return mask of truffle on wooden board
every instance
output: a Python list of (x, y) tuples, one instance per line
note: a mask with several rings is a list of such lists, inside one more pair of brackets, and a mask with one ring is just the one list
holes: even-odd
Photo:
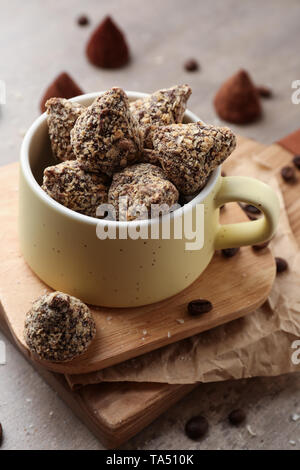
[(56, 291), (40, 297), (33, 303), (32, 307), (26, 315), (24, 330), (24, 339), (31, 352), (43, 360), (57, 362), (62, 362), (69, 361), (82, 354), (87, 350), (96, 333), (96, 326), (89, 308), (82, 302), (76, 298), (61, 292)]

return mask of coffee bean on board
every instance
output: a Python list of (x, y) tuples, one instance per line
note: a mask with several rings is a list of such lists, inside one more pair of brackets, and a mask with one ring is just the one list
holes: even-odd
[(239, 252), (240, 248), (238, 247), (236, 248), (231, 248), (223, 249), (222, 252), (223, 256), (229, 258), (234, 256)]
[(281, 175), (284, 181), (291, 183), (295, 182), (296, 178), (296, 176), (294, 168), (290, 166), (284, 166), (281, 170)]
[(288, 266), (288, 264), (286, 260), (280, 257), (275, 257), (276, 265), (277, 274), (281, 273), (287, 270)]
[(188, 313), (192, 316), (197, 316), (207, 312), (211, 311), (213, 307), (211, 302), (207, 300), (203, 299), (199, 299), (189, 302), (188, 307)]
[(270, 241), (270, 240), (267, 241), (260, 244), (253, 245), (252, 247), (255, 251), (259, 251), (265, 248), (269, 245)]
[(256, 206), (249, 204), (248, 204), (244, 206), (244, 210), (247, 212), (254, 214), (260, 214), (261, 212)]

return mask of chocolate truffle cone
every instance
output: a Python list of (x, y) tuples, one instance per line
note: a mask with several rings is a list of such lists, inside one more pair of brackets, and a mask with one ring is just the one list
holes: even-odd
[(79, 213), (93, 217), (97, 217), (97, 206), (107, 203), (108, 184), (108, 180), (105, 175), (98, 173), (88, 173), (81, 169), (79, 163), (75, 160), (71, 160), (62, 162), (56, 165), (48, 167), (44, 170), (43, 182), (42, 189), (53, 199), (64, 206)]
[(248, 73), (244, 70), (240, 70), (223, 84), (217, 93), (214, 99), (214, 104), (216, 111), (220, 118), (226, 121), (237, 124), (244, 124), (252, 122), (258, 119), (262, 113), (260, 102), (259, 94)]
[(181, 124), (174, 124), (167, 126), (157, 128), (153, 134), (153, 150), (148, 150), (149, 153), (153, 153), (159, 160), (166, 176), (177, 188), (182, 195), (192, 195), (197, 193), (206, 183), (207, 179), (213, 170), (223, 162), (232, 152), (236, 145), (236, 139), (230, 128), (204, 125), (201, 121), (197, 123)]
[[(148, 163), (139, 163), (128, 167), (119, 172), (114, 174), (112, 183), (109, 189), (108, 198), (108, 202), (114, 206), (119, 220), (127, 220), (144, 219), (159, 216), (159, 211), (155, 216), (155, 204), (158, 211), (160, 207), (166, 213), (172, 210), (173, 205), (177, 203), (179, 195), (178, 191), (174, 185), (169, 181), (161, 168)], [(126, 201), (121, 200), (124, 196)]]
[(92, 104), (80, 115), (71, 131), (71, 143), (73, 151), (82, 168), (86, 171), (91, 172), (102, 172), (111, 176), (114, 172), (134, 163), (140, 159), (142, 148), (142, 138), (139, 129), (138, 123), (129, 110), (129, 101), (127, 96), (121, 88), (114, 87), (96, 98)]
[[(140, 126), (141, 131), (143, 135), (144, 143), (144, 148), (151, 148), (151, 144), (152, 134), (156, 127), (160, 126), (164, 126), (175, 123), (181, 123), (186, 109), (187, 101), (192, 92), (190, 86), (185, 84), (186, 85), (177, 85), (167, 89), (161, 89), (143, 98), (136, 100), (130, 104), (130, 109), (133, 115), (137, 120)], [(145, 153), (144, 157), (146, 158), (147, 154)]]
[(92, 34), (87, 44), (86, 53), (89, 60), (94, 66), (105, 68), (118, 68), (123, 66), (129, 62), (129, 49), (124, 35), (111, 18), (107, 16)]
[(33, 356), (45, 361), (56, 362), (62, 362), (69, 361), (82, 354), (86, 351), (94, 338), (96, 334), (96, 326), (90, 310), (85, 304), (78, 299), (62, 292), (57, 291), (39, 297), (33, 304), (31, 308), (26, 315), (24, 327), (24, 339)]
[(86, 109), (78, 103), (72, 102), (63, 98), (50, 98), (45, 105), (47, 112), (47, 120), (50, 140), (53, 154), (58, 161), (74, 160), (76, 158), (72, 150), (70, 139), (70, 134), (71, 130), (74, 126), (79, 115)]
[(83, 92), (80, 88), (70, 76), (70, 75), (64, 72), (57, 76), (57, 77), (49, 86), (45, 92), (42, 99), (41, 98), (40, 108), (43, 113), (46, 109), (45, 105), (47, 101), (51, 98), (62, 98), (69, 99), (83, 94)]

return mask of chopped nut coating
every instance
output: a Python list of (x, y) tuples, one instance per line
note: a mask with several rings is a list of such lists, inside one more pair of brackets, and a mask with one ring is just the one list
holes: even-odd
[(144, 133), (144, 146), (148, 148), (151, 143), (151, 135), (154, 129), (158, 126), (164, 126), (175, 123), (181, 123), (186, 109), (186, 104), (188, 99), (191, 94), (191, 88), (187, 85), (179, 85), (166, 89), (159, 90), (144, 98), (136, 100), (130, 104), (130, 108), (133, 114), (137, 119)]
[(202, 188), (211, 172), (225, 160), (229, 156), (236, 146), (236, 139), (231, 130), (225, 127), (217, 127), (204, 125), (201, 123), (178, 124), (157, 128), (153, 134), (153, 152), (160, 161), (165, 174), (168, 179), (173, 182), (179, 191), (185, 195), (189, 195), (194, 194)]
[(71, 132), (71, 140), (73, 151), (81, 167), (87, 171), (96, 172), (102, 172), (110, 175), (114, 172), (123, 168), (139, 160), (142, 147), (141, 136), (136, 119), (130, 114), (128, 98), (122, 89), (118, 88), (112, 88), (96, 99), (79, 118)]
[(24, 338), (31, 352), (35, 354), (42, 360), (57, 362), (61, 362), (68, 361), (84, 353), (88, 348), (96, 333), (96, 327), (91, 313), (88, 307), (78, 299), (64, 293), (58, 291), (43, 296), (39, 298), (33, 303), (32, 307), (26, 315), (24, 333)]
[(85, 108), (79, 104), (74, 102), (71, 102), (63, 98), (51, 98), (46, 103), (47, 115), (47, 119), (52, 150), (55, 157), (60, 161), (75, 160), (75, 156), (73, 153), (70, 140), (70, 132), (79, 116)]
[[(108, 202), (114, 206), (118, 217), (121, 215), (120, 220), (131, 220), (151, 217), (151, 205), (165, 205), (164, 212), (169, 212), (170, 208), (178, 201), (179, 194), (176, 188), (171, 182), (167, 180), (165, 175), (162, 169), (153, 165), (146, 163), (141, 163), (129, 167), (114, 175), (112, 184), (109, 190), (108, 197)], [(119, 197), (127, 197), (127, 208), (126, 201), (119, 201)], [(119, 212), (119, 203), (121, 202), (122, 215)]]
[(107, 202), (108, 183), (108, 179), (106, 175), (92, 173), (88, 173), (81, 169), (79, 163), (75, 160), (63, 162), (54, 166), (49, 167), (44, 170), (43, 186), (42, 187), (47, 194), (55, 200), (66, 207), (73, 210), (89, 216), (96, 217), (96, 210), (99, 205)]

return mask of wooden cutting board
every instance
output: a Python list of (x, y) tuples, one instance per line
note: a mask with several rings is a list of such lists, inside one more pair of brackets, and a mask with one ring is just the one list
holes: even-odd
[[(71, 392), (64, 375), (49, 371), (35, 361), (30, 361), (33, 366), (46, 381), (59, 395), (73, 411), (87, 426), (106, 448), (116, 448), (140, 431), (190, 391), (198, 385), (175, 385), (152, 383), (106, 383), (84, 387), (80, 391)], [(4, 313), (0, 304), (0, 328), (9, 340), (15, 344), (4, 317)]]
[[(116, 448), (129, 439), (154, 420), (158, 416), (197, 386), (197, 384), (187, 385), (178, 385), (143, 383), (104, 383), (85, 387), (79, 391), (71, 392), (64, 377), (60, 374), (50, 372), (35, 361), (31, 360), (24, 350), (25, 355), (44, 378), (58, 393), (65, 402), (101, 441), (107, 448)], [(263, 152), (264, 146), (256, 142), (240, 137), (238, 147), (235, 153), (236, 158), (241, 158), (246, 154)], [(0, 327), (13, 340), (6, 323), (3, 309), (0, 309)], [(285, 162), (292, 157), (290, 153), (282, 158)], [(295, 209), (291, 213), (294, 219)], [(278, 151), (277, 144), (273, 150)]]
[[(246, 315), (255, 309), (265, 301), (271, 288), (275, 274), (275, 264), (270, 251), (256, 252), (250, 247), (244, 247), (236, 257), (227, 259), (217, 252), (203, 275), (183, 292), (165, 301), (143, 307), (123, 309), (92, 308), (97, 328), (96, 338), (86, 354), (70, 362), (60, 363), (40, 362), (50, 370), (65, 374), (82, 374), (102, 369), (178, 341)], [(0, 173), (0, 225), (6, 229), (1, 232), (0, 261), (1, 265), (0, 280), (0, 297), (8, 326), (20, 348), (30, 355), (23, 338), (23, 331), (25, 314), (30, 308), (33, 300), (50, 290), (30, 269), (19, 252), (17, 229), (17, 191), (18, 181), (17, 177), (18, 163), (1, 168)], [(187, 303), (198, 298), (206, 298), (213, 302), (213, 311), (198, 317), (192, 317), (187, 314)], [(222, 219), (224, 223), (235, 222), (248, 219), (237, 204), (232, 204), (223, 211)], [(243, 276), (243, 283), (239, 282)]]

